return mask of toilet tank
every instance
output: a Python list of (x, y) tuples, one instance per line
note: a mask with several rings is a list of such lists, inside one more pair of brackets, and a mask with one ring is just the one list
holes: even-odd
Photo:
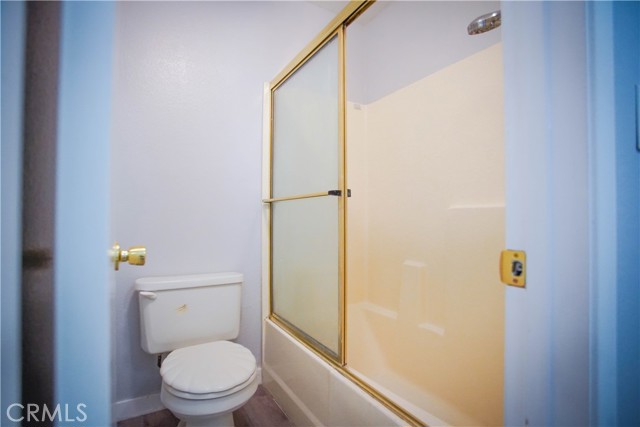
[(238, 336), (240, 323), (242, 274), (229, 272), (194, 275), (139, 278), (135, 282), (135, 289), (138, 293), (140, 311), (141, 345), (144, 351), (153, 354), (167, 352), (182, 347), (220, 340), (232, 340)]

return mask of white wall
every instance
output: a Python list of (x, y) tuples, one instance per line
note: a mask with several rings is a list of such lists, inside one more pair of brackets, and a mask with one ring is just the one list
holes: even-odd
[(261, 359), (260, 286), (261, 168), (262, 84), (273, 78), (299, 50), (321, 30), (333, 16), (331, 12), (303, 2), (120, 2), (116, 6), (112, 157), (112, 235), (122, 246), (145, 245), (148, 249), (147, 266), (141, 267), (123, 266), (116, 276), (114, 303), (116, 402), (159, 392), (160, 380), (154, 357), (143, 352), (139, 343), (139, 314), (133, 286), (134, 279), (145, 276), (239, 270), (245, 275), (242, 308), (242, 323), (239, 341)]
[(499, 42), (501, 38), (501, 28), (476, 36), (469, 36), (465, 28), (476, 17), (500, 9), (500, 3), (496, 1), (403, 1), (397, 2), (382, 1), (376, 2), (348, 30), (347, 79), (348, 101), (367, 104), (421, 79), (445, 67)]
[(581, 2), (502, 2), (505, 79), (506, 227), (506, 247), (525, 250), (527, 254), (527, 288), (523, 289), (508, 287), (506, 293), (505, 408), (505, 425), (542, 425), (546, 426), (589, 425), (589, 222), (588, 185), (589, 178), (587, 136), (587, 68), (585, 29), (585, 4)]

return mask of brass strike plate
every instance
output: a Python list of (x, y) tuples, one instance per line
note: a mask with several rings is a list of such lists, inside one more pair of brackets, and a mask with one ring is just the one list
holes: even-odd
[(504, 250), (501, 252), (500, 263), (500, 280), (504, 283), (508, 285), (525, 288), (526, 282), (526, 254), (524, 251), (508, 250)]

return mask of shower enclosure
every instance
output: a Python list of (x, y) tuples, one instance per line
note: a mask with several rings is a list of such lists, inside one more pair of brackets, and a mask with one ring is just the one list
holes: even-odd
[(502, 424), (504, 328), (504, 289), (498, 279), (498, 257), (504, 245), (502, 70), (500, 31), (470, 37), (465, 30), (471, 19), (498, 8), (498, 2), (352, 2), (268, 87), (267, 147), (270, 162), (265, 203), (268, 231), (269, 319), (411, 424), (494, 425)]

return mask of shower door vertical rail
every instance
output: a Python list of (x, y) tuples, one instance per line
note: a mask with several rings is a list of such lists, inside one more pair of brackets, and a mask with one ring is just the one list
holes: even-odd
[(339, 219), (338, 223), (339, 227), (339, 297), (338, 301), (339, 315), (340, 339), (340, 365), (344, 366), (346, 362), (346, 276), (346, 213), (347, 207), (346, 198), (350, 196), (350, 191), (347, 187), (346, 176), (346, 167), (347, 163), (346, 154), (346, 83), (345, 43), (346, 25), (342, 25), (338, 31), (338, 70), (339, 74), (338, 85), (338, 134), (339, 160), (340, 164), (339, 171), (339, 185), (342, 196), (338, 208)]
[(345, 360), (344, 320), (345, 272), (345, 206), (344, 197), (347, 193), (345, 178), (345, 140), (344, 25), (340, 26), (317, 43), (315, 48), (297, 60), (296, 66), (282, 73), (270, 84), (270, 149), (269, 198), (262, 200), (269, 205), (269, 281), (270, 297), (269, 317), (274, 321), (335, 364), (343, 365)]

